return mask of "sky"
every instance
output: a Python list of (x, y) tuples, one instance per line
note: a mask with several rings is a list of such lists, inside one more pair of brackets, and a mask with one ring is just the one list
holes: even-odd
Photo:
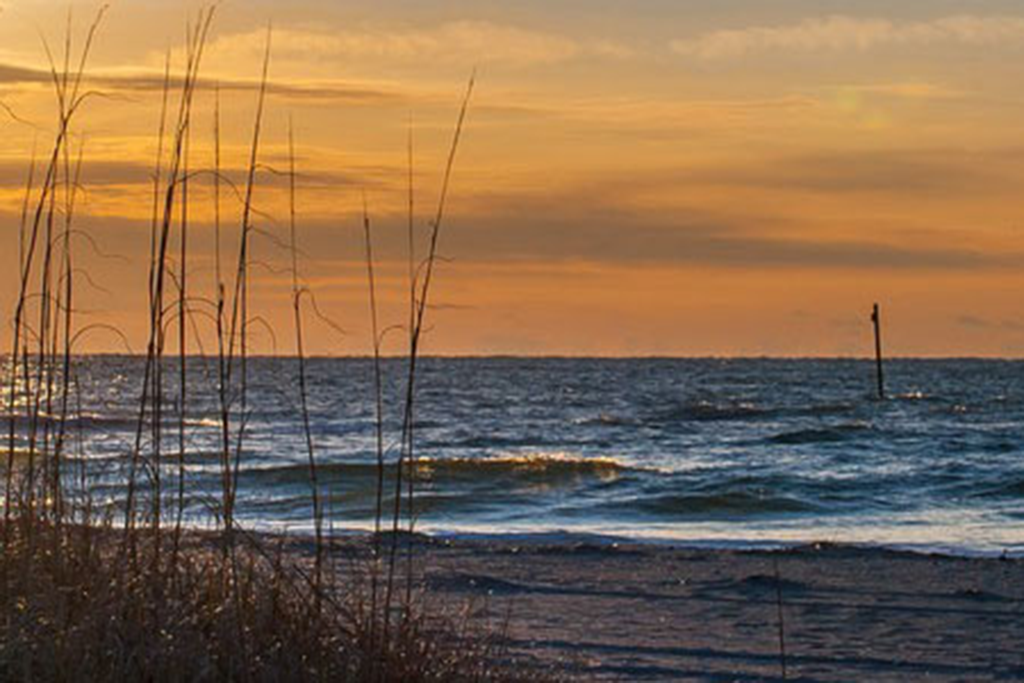
[[(289, 120), (295, 128), (301, 278), (315, 297), (306, 314), (310, 352), (327, 355), (364, 354), (372, 348), (362, 228), (363, 197), (370, 212), (384, 327), (406, 320), (407, 150), (412, 137), (417, 249), (423, 256), (461, 98), (474, 68), (478, 76), (451, 186), (425, 347), (435, 354), (862, 356), (873, 352), (870, 305), (883, 305), (886, 348), (894, 356), (1024, 356), (1024, 10), (1018, 1), (656, 0), (440, 1), (227, 0), (219, 5), (203, 60), (191, 141), (190, 260), (196, 301), (215, 292), (212, 191), (214, 84), (220, 84), (223, 166), (235, 182), (243, 179), (267, 27), (272, 26), (270, 86), (255, 196), (253, 296), (255, 351), (292, 353), (286, 166)], [(145, 350), (150, 213), (165, 59), (182, 72), (186, 27), (202, 4), (162, 0), (119, 0), (105, 14), (86, 72), (96, 93), (74, 120), (74, 147), (82, 149), (82, 194), (76, 217), (77, 310), (81, 352)], [(57, 114), (43, 41), (62, 54), (69, 2), (0, 0), (0, 311), (9, 318), (17, 287), (18, 228), (29, 161), (51, 145)], [(223, 199), (223, 253), (233, 256), (241, 206), (234, 196)], [(78, 48), (98, 4), (70, 3), (73, 49)], [(191, 349), (210, 348), (210, 322), (197, 314)], [(384, 351), (402, 353), (402, 334), (389, 334)]]

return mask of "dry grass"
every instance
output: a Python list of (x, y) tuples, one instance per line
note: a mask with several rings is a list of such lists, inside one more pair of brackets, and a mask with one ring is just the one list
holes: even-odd
[(0, 677), (4, 680), (300, 681), (309, 680), (354, 681), (513, 681), (527, 678), (501, 665), (500, 639), (474, 628), (464, 617), (409, 608), (391, 631), (391, 640), (383, 648), (372, 633), (366, 593), (356, 582), (325, 587), (323, 609), (317, 610), (313, 584), (292, 553), (267, 550), (266, 542), (253, 540), (235, 553), (233, 568), (225, 565), (220, 547), (224, 538), (185, 534), (177, 562), (156, 564), (148, 535), (137, 542), (143, 571), (129, 571), (118, 563), (121, 529), (66, 525), (62, 527), (19, 519), (12, 523), (11, 542), (2, 562), (6, 580), (0, 587), (0, 599), (5, 617), (0, 626)]
[[(31, 165), (19, 238), (20, 272), (7, 381), (7, 443), (0, 565), (0, 680), (287, 681), (291, 680), (454, 681), (521, 679), (504, 660), (496, 634), (477, 628), (466, 610), (427, 609), (423, 594), (413, 591), (412, 562), (406, 568), (406, 592), (397, 591), (399, 532), (414, 525), (414, 491), (411, 478), (403, 511), (403, 468), (412, 461), (416, 366), (450, 178), (473, 82), (460, 111), (426, 257), (414, 269), (411, 177), (410, 182), (410, 259), (409, 364), (400, 447), (395, 463), (385, 464), (378, 331), (369, 218), (364, 218), (375, 354), (378, 470), (376, 530), (369, 552), (360, 559), (346, 558), (324, 532), (314, 436), (309, 420), (301, 302), (308, 291), (300, 285), (297, 259), (296, 178), (293, 140), (289, 173), (292, 276), (299, 395), (316, 533), (314, 560), (247, 533), (236, 521), (237, 485), (252, 408), (248, 395), (248, 355), (250, 242), (271, 51), (269, 29), (241, 207), (235, 279), (226, 287), (221, 270), (221, 182), (219, 92), (215, 111), (213, 184), (216, 222), (216, 292), (205, 299), (189, 287), (189, 191), (195, 94), (214, 9), (201, 10), (188, 30), (184, 76), (173, 80), (168, 58), (155, 164), (148, 280), (149, 332), (133, 442), (126, 455), (126, 493), (117, 506), (98, 511), (91, 498), (84, 464), (77, 474), (69, 469), (75, 406), (81, 413), (74, 345), (80, 334), (74, 316), (73, 219), (83, 152), (70, 149), (71, 129), (90, 93), (83, 73), (104, 12), (98, 14), (78, 55), (73, 58), (70, 21), (61, 62), (50, 56), (60, 124), (41, 174)], [(205, 501), (219, 531), (203, 534), (183, 530), (183, 515), (190, 493), (185, 474), (189, 372), (187, 334), (199, 302), (216, 309), (221, 486), (218, 499)], [(176, 453), (162, 450), (166, 417), (176, 417)], [(395, 508), (389, 520), (382, 501), (389, 470), (395, 486)], [(168, 361), (167, 340), (177, 331), (177, 363)], [(164, 384), (177, 371), (177, 390)], [(180, 82), (180, 93), (172, 95), (171, 82)], [(170, 487), (161, 475), (177, 477)]]

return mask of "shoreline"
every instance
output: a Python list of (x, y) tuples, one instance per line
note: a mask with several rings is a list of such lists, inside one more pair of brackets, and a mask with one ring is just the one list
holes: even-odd
[[(718, 549), (615, 542), (600, 537), (458, 538), (387, 532), (378, 537), (385, 549), (396, 543), (400, 582), (412, 577), (413, 612), (444, 628), (426, 635), (448, 645), (469, 634), (486, 659), (465, 660), (499, 674), (495, 680), (852, 681), (951, 681), (1024, 680), (1024, 559), (962, 557), (823, 543), (784, 549)], [(246, 589), (253, 598), (268, 599), (278, 584), (295, 588), (292, 616), (305, 625), (315, 592), (303, 590), (318, 553), (312, 537), (239, 528), (242, 576), (259, 579)], [(325, 586), (345, 604), (359, 604), (372, 571), (374, 536), (365, 533), (335, 534), (325, 539)], [(225, 538), (222, 530), (185, 529), (181, 547), (184, 575), (205, 580), (220, 565)], [(91, 556), (97, 570), (80, 578), (105, 585), (116, 568), (101, 549), (115, 547), (123, 529), (95, 525)], [(176, 604), (182, 619), (194, 609), (157, 598), (162, 589), (133, 593), (128, 602), (155, 616)], [(85, 629), (81, 645), (94, 651), (106, 632)], [(63, 527), (68, 539), (88, 539), (84, 526)], [(142, 572), (139, 585), (159, 585), (161, 572)], [(58, 594), (87, 601), (95, 587)], [(48, 588), (32, 598), (44, 606), (55, 592)], [(263, 624), (260, 633), (274, 643), (276, 626)], [(212, 657), (231, 657), (217, 646), (207, 653)], [(148, 529), (137, 529), (141, 542), (152, 537)], [(161, 652), (160, 638), (143, 646)], [(264, 569), (252, 575), (253, 561)], [(186, 629), (178, 638), (198, 635)], [(196, 640), (197, 649), (212, 647)]]
[[(504, 657), (523, 671), (552, 671), (575, 680), (783, 681), (779, 640), (781, 610), (788, 681), (947, 681), (1024, 680), (1024, 559), (967, 557), (823, 543), (784, 549), (686, 548), (640, 543), (610, 543), (600, 538), (457, 538), (399, 534), (401, 566), (412, 550), (415, 580), (427, 604), (471, 616), (503, 640)], [(342, 567), (369, 558), (370, 535), (335, 536), (334, 548)], [(263, 539), (281, 541), (294, 560), (311, 560), (313, 543), (299, 535), (259, 534)]]
[[(427, 529), (414, 532), (417, 537), (431, 541), (466, 543), (478, 542), (504, 544), (541, 545), (560, 545), (591, 544), (605, 546), (633, 546), (685, 551), (778, 552), (795, 551), (811, 548), (841, 548), (869, 552), (891, 552), (954, 559), (1024, 560), (1024, 540), (1016, 544), (995, 548), (966, 547), (955, 543), (925, 543), (825, 540), (810, 536), (805, 539), (765, 538), (728, 538), (640, 536), (565, 529), (527, 531), (493, 532), (478, 530)], [(253, 527), (246, 527), (249, 532), (262, 535), (312, 540), (314, 535), (313, 529), (300, 524), (292, 527), (276, 527), (272, 525), (257, 525)], [(372, 535), (372, 528), (336, 528), (331, 531), (340, 540), (368, 538)], [(209, 531), (203, 527), (194, 527), (198, 532)]]
[(1001, 559), (1024, 560), (1024, 543), (1012, 548), (988, 549), (967, 548), (953, 544), (862, 542), (826, 541), (822, 540), (754, 539), (671, 538), (622, 536), (611, 534), (554, 531), (549, 532), (498, 534), (446, 532), (424, 534), (430, 537), (458, 541), (487, 541), (515, 543), (561, 544), (590, 543), (612, 546), (623, 546), (628, 545), (684, 551), (781, 552), (826, 548), (837, 548), (869, 552), (891, 552), (954, 559)]
[(475, 602), (479, 613), (495, 622), (507, 618), (510, 653), (593, 680), (772, 680), (780, 678), (778, 601), (781, 596), (790, 680), (975, 680), (1024, 679), (1024, 560), (958, 557), (826, 544), (775, 551), (677, 548), (641, 544), (559, 543), (418, 538), (415, 545), (430, 599)]

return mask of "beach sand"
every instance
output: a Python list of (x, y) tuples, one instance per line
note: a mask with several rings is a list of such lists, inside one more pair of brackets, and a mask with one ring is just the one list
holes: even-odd
[[(694, 680), (737, 681), (781, 679), (777, 588), (781, 588), (789, 681), (955, 681), (1024, 680), (1024, 562), (1018, 560), (961, 558), (824, 545), (777, 552), (685, 549), (583, 542), (435, 540), (417, 542), (421, 568), (433, 600), (473, 605), (499, 627), (506, 618), (512, 654), (562, 668), (587, 680)], [(782, 580), (776, 582), (775, 560)]]

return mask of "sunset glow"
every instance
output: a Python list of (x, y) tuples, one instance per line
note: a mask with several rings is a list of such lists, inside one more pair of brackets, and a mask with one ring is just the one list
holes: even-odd
[[(870, 355), (870, 305), (879, 300), (887, 310), (889, 350), (896, 355), (1023, 356), (1024, 348), (1024, 16), (1018, 2), (820, 2), (740, 0), (705, 3), (662, 0), (489, 3), (453, 1), (358, 3), (298, 0), (290, 3), (226, 2), (219, 8), (203, 62), (192, 137), (193, 285), (200, 296), (213, 297), (213, 212), (211, 186), (215, 84), (221, 93), (224, 168), (238, 182), (245, 168), (267, 25), (272, 24), (271, 81), (256, 198), (253, 308), (273, 329), (289, 329), (291, 259), (281, 245), (287, 231), (287, 128), (294, 119), (298, 152), (300, 267), (322, 313), (346, 333), (310, 316), (310, 351), (320, 355), (365, 354), (370, 348), (361, 230), (362, 195), (366, 193), (378, 252), (384, 325), (402, 324), (406, 312), (407, 139), (412, 128), (417, 228), (425, 241), (462, 93), (474, 68), (478, 79), (450, 195), (426, 349), (431, 354), (624, 355)], [(81, 327), (98, 321), (122, 329), (136, 353), (145, 348), (149, 230), (165, 54), (181, 73), (186, 25), (200, 5), (124, 0), (111, 6), (98, 35), (87, 84), (97, 91), (75, 122), (73, 146), (84, 149), (77, 266), (89, 273), (76, 294)], [(67, 2), (0, 0), (0, 276), (0, 307), (8, 316), (16, 297), (18, 227), (30, 159), (52, 140), (56, 107), (41, 34), (61, 60)], [(122, 351), (119, 337), (99, 329), (83, 338), (81, 351)], [(226, 189), (223, 204), (225, 244), (237, 233), (239, 201)], [(80, 41), (97, 5), (73, 4), (73, 35)], [(258, 351), (291, 351), (254, 327)], [(384, 350), (403, 353), (402, 335), (391, 336)]]

